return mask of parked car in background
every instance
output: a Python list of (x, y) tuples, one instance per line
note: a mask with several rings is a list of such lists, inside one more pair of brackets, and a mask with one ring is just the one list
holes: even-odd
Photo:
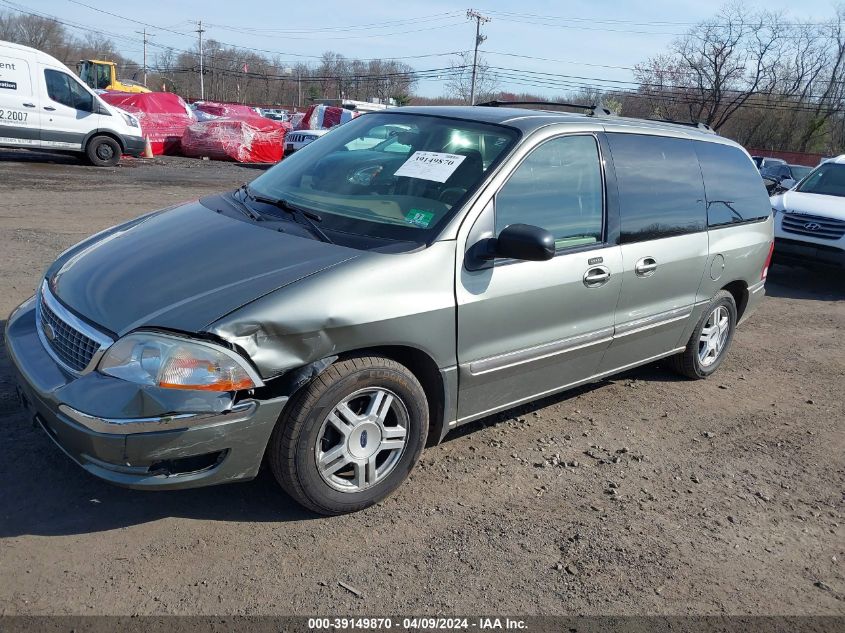
[(288, 111), (283, 109), (273, 109), (262, 108), (260, 111), (261, 115), (265, 117), (273, 120), (286, 122), (290, 120), (290, 115)]
[[(62, 253), (46, 272), (35, 295), (15, 310), (6, 323), (5, 348), (25, 406), (56, 443), (91, 474), (116, 484), (145, 489), (185, 488), (254, 478), (265, 459), (278, 482), (295, 500), (319, 514), (358, 511), (388, 496), (407, 478), (426, 444), (435, 444), (456, 426), (663, 358), (686, 378), (703, 379), (720, 369), (740, 325), (763, 299), (773, 239), (771, 206), (754, 165), (742, 147), (707, 130), (661, 122), (498, 107), (411, 107), (359, 116), (240, 188), (145, 215), (91, 237)], [(376, 145), (355, 149), (361, 139), (382, 138)]]
[(761, 169), (760, 172), (765, 182), (767, 190), (772, 196), (778, 188), (785, 189), (790, 189), (805, 176), (811, 172), (812, 168), (799, 165), (793, 165), (785, 164), (772, 164)]
[(146, 149), (138, 118), (114, 106), (106, 103), (57, 59), (38, 50), (0, 40), (0, 146), (65, 151), (85, 154), (90, 163), (96, 166), (113, 166), (118, 163), (122, 154), (138, 156)]
[(287, 157), (300, 150), (307, 145), (329, 132), (329, 129), (314, 129), (312, 130), (296, 130), (288, 133), (285, 138), (285, 150), (284, 155)]
[(755, 156), (751, 156), (754, 163), (758, 170), (775, 165), (786, 164), (786, 160), (775, 158), (769, 157)]
[(775, 215), (775, 258), (781, 262), (803, 264), (822, 264), (845, 268), (845, 154), (826, 161), (811, 171), (798, 186), (772, 197), (771, 202)]

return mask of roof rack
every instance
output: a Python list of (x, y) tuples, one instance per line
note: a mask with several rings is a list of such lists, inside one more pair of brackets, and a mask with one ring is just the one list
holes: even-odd
[(588, 116), (612, 116), (612, 112), (602, 104), (594, 104), (590, 105), (561, 102), (531, 101), (505, 101), (494, 100), (476, 105), (486, 107), (514, 106), (531, 105), (566, 107), (585, 110), (589, 111)]
[(649, 121), (692, 127), (715, 134), (715, 130), (707, 124), (700, 121), (697, 122), (693, 121), (680, 121), (668, 119), (646, 119)]

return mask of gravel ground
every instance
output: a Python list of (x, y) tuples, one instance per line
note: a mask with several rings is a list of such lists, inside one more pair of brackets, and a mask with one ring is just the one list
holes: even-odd
[[(841, 275), (774, 266), (763, 305), (738, 334), (721, 372), (706, 381), (686, 382), (657, 364), (464, 427), (427, 452), (411, 478), (385, 503), (353, 516), (320, 519), (296, 507), (264, 472), (255, 482), (188, 491), (147, 493), (113, 488), (85, 474), (30, 424), (15, 401), (8, 360), (0, 346), (0, 422), (4, 432), (0, 478), (0, 614), (442, 614), (471, 613), (556, 614), (845, 614), (843, 514), (845, 497), (845, 283)], [(59, 252), (87, 235), (141, 213), (237, 185), (261, 172), (237, 165), (178, 159), (131, 161), (111, 170), (81, 166), (73, 159), (9, 151), (0, 154), (0, 315), (32, 294), (44, 269)]]

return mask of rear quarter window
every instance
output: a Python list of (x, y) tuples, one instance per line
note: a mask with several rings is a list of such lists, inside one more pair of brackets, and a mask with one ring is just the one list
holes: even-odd
[[(743, 151), (736, 147), (719, 143), (696, 141), (695, 146), (704, 179), (707, 208), (707, 224), (712, 227), (765, 219), (771, 214), (771, 204), (760, 174)], [(786, 166), (778, 166), (778, 169), (786, 170)]]
[(621, 242), (626, 243), (657, 239), (702, 231), (706, 229), (706, 213), (703, 183), (697, 157), (691, 141), (677, 138), (634, 134), (608, 133), (607, 137), (610, 147), (618, 184), (621, 221)]

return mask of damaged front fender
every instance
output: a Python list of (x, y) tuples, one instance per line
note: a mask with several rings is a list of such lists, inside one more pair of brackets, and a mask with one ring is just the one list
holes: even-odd
[(335, 358), (341, 354), (372, 347), (393, 346), (413, 348), (427, 354), (440, 369), (456, 365), (454, 277), (455, 241), (443, 241), (416, 252), (397, 254), (369, 253), (264, 296), (212, 324), (208, 331), (236, 345), (250, 357), (263, 379), (271, 380), (293, 370)]

